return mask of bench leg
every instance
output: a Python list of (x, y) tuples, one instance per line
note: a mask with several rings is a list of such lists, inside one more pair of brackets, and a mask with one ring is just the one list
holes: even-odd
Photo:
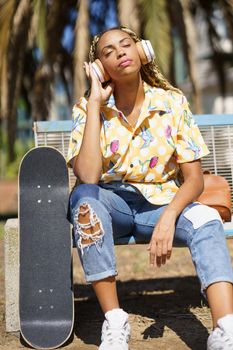
[(4, 254), (5, 260), (4, 264), (5, 268), (5, 309), (6, 331), (9, 332), (14, 332), (19, 331), (20, 327), (19, 326), (19, 228), (18, 219), (8, 219), (5, 225), (4, 230)]

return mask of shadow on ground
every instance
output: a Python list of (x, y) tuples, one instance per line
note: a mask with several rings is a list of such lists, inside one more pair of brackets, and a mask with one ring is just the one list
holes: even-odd
[[(175, 278), (145, 279), (141, 280), (132, 280), (124, 282), (118, 282), (118, 292), (122, 308), (124, 308), (128, 313), (139, 316), (138, 323), (142, 322), (145, 318), (150, 319), (148, 323), (144, 321), (144, 327), (139, 325), (138, 330), (144, 329), (139, 336), (140, 339), (157, 338), (162, 337), (166, 326), (177, 334), (178, 337), (186, 344), (188, 348), (197, 350), (205, 347), (206, 341), (208, 334), (207, 330), (200, 321), (190, 310), (194, 308), (201, 308), (205, 302), (203, 298), (200, 294), (200, 288), (199, 283), (196, 277), (177, 277)], [(80, 285), (76, 284), (74, 287), (75, 301), (75, 323), (74, 330), (77, 337), (87, 344), (98, 344), (103, 320), (103, 316), (94, 294), (90, 285)]]

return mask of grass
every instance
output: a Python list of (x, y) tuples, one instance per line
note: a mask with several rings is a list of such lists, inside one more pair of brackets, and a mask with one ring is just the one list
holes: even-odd
[(3, 239), (4, 231), (4, 229), (5, 221), (0, 221), (0, 240)]

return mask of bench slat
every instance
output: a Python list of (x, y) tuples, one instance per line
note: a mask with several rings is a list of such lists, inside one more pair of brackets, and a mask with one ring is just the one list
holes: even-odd
[[(34, 132), (37, 133), (44, 132), (48, 133), (55, 132), (70, 132), (72, 128), (72, 121), (70, 120), (60, 120), (56, 121), (40, 121), (34, 122)], [(209, 114), (202, 114), (200, 115), (194, 115), (195, 120), (199, 126), (212, 126), (229, 125), (233, 125), (233, 114), (217, 114), (213, 115)]]
[(41, 133), (66, 132), (70, 132), (72, 128), (72, 121), (70, 120), (60, 120), (56, 121), (40, 121), (34, 122), (34, 133)]
[(204, 114), (200, 115), (194, 115), (194, 118), (199, 126), (214, 126), (229, 125), (233, 125), (233, 114)]

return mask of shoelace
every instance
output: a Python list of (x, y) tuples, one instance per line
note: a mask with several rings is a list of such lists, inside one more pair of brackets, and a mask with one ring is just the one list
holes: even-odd
[(124, 326), (120, 329), (107, 326), (103, 332), (103, 340), (108, 343), (111, 344), (113, 344), (113, 342), (117, 342), (120, 344), (126, 342), (127, 338), (126, 332), (127, 332), (126, 326)]

